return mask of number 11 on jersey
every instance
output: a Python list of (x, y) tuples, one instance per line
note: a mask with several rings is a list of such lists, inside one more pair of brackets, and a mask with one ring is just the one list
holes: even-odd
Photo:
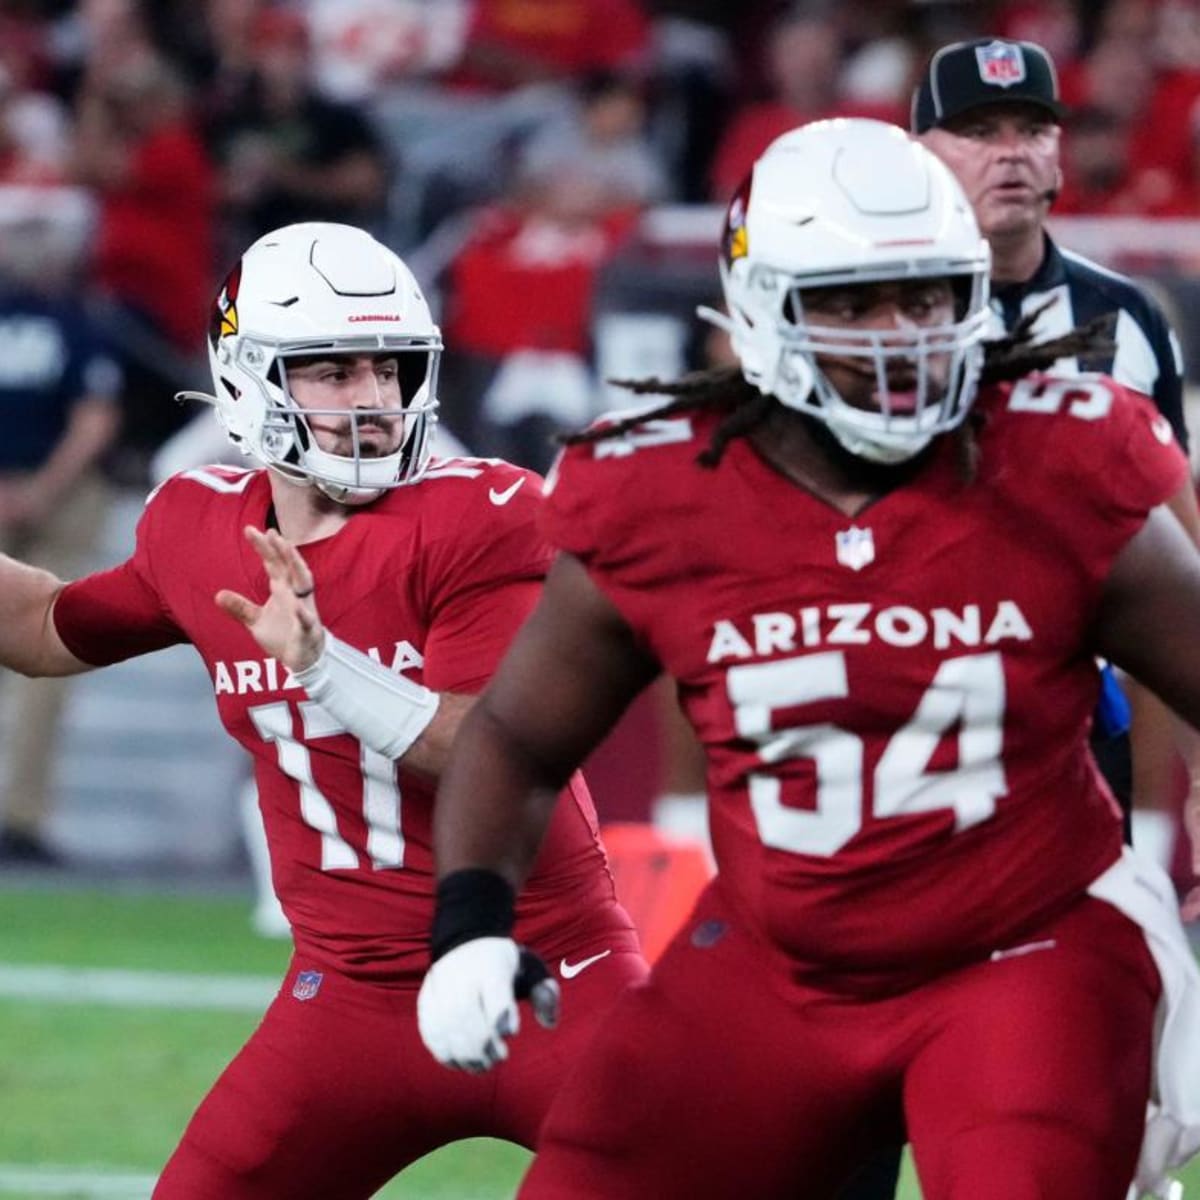
[[(301, 816), (305, 823), (321, 835), (321, 870), (354, 869), (361, 865), (360, 854), (339, 832), (334, 806), (315, 784), (308, 742), (318, 738), (342, 735), (347, 732), (318, 703), (308, 700), (296, 704), (304, 733), (302, 742), (293, 736), (293, 719), (290, 702), (282, 701), (250, 708), (248, 715), (263, 740), (275, 744), (280, 770), (299, 784)], [(403, 867), (405, 845), (401, 824), (401, 800), (393, 761), (365, 746), (360, 746), (360, 770), (362, 778), (362, 810), (368, 833), (365, 851), (372, 867), (379, 869)]]

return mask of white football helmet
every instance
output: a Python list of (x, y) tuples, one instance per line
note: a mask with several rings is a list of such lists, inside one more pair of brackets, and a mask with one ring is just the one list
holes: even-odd
[[(443, 341), (419, 286), (403, 260), (360, 228), (332, 223), (300, 223), (271, 232), (252, 244), (226, 279), (213, 308), (207, 337), (215, 396), (184, 392), (183, 396), (211, 401), (229, 438), (240, 450), (293, 481), (314, 485), (342, 504), (361, 504), (375, 499), (385, 490), (417, 481), (428, 465), (437, 407), (436, 384)], [(356, 421), (348, 420), (354, 449), (350, 456), (329, 453), (318, 446), (309, 418), (348, 419), (347, 411), (300, 409), (288, 390), (287, 358), (325, 354), (396, 353), (404, 408), (387, 414), (400, 422), (402, 437), (396, 452), (376, 457), (361, 454)]]
[[(989, 317), (990, 248), (979, 232), (970, 204), (949, 169), (899, 127), (868, 119), (839, 119), (809, 123), (776, 139), (761, 156), (727, 210), (720, 269), (728, 316), (700, 310), (729, 332), (746, 380), (785, 405), (823, 421), (846, 450), (877, 463), (896, 463), (915, 456), (935, 436), (961, 424), (975, 397)], [(960, 303), (954, 324), (909, 331), (847, 331), (808, 323), (803, 302), (804, 289), (880, 281), (947, 277), (955, 281)], [(817, 355), (872, 359), (882, 410), (867, 411), (847, 405), (819, 368)], [(917, 406), (902, 413), (890, 411), (886, 366), (898, 358), (914, 364), (917, 376)], [(932, 356), (951, 355), (949, 383), (943, 397), (929, 388), (929, 362)]]

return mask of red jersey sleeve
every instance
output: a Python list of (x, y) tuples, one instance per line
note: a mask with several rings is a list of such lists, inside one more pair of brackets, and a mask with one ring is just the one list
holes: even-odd
[[(653, 417), (614, 437), (568, 446), (547, 477), (541, 527), (550, 544), (579, 558), (606, 591), (620, 578), (635, 588), (653, 589), (664, 575), (689, 571), (693, 558), (679, 520), (687, 515), (697, 490), (706, 485), (706, 474), (695, 458), (707, 442), (712, 420), (683, 417)], [(622, 411), (600, 419), (597, 425), (630, 415)]]
[(1055, 536), (1065, 556), (1077, 561), (1094, 583), (1105, 578), (1114, 558), (1143, 525), (1150, 511), (1173, 496), (1189, 479), (1189, 466), (1173, 435), (1170, 424), (1145, 397), (1102, 376), (1060, 377), (1031, 376), (1014, 384), (1007, 398), (1013, 441), (997, 447), (1001, 470), (1024, 472), (1027, 507), (1047, 536)]
[(455, 521), (431, 553), (428, 572), (431, 627), (425, 642), (424, 684), (434, 690), (473, 693), (483, 688), (518, 629), (536, 603), (553, 553), (536, 529), (542, 482), (538, 475), (503, 464), (495, 467), (470, 484), (469, 501), (460, 507)]
[(567, 447), (561, 452), (547, 476), (543, 506), (539, 521), (541, 531), (551, 544), (587, 562), (596, 543), (591, 517), (596, 509), (587, 503), (586, 490), (580, 479), (588, 473), (586, 460), (594, 453), (592, 446), (585, 444)]
[(1169, 421), (1145, 395), (1129, 389), (1121, 389), (1126, 402), (1118, 408), (1122, 426), (1121, 434), (1124, 465), (1117, 477), (1113, 500), (1113, 518), (1119, 521), (1126, 514), (1139, 526), (1151, 509), (1164, 502), (1186, 485), (1190, 478), (1190, 464), (1175, 438)]
[[(644, 558), (643, 543), (671, 545), (676, 543), (673, 519), (679, 506), (687, 507), (689, 491), (702, 485), (704, 476), (697, 471), (695, 459), (710, 433), (711, 417), (698, 419), (691, 416), (654, 417), (652, 404), (644, 421), (619, 434), (568, 446), (556, 461), (545, 482), (541, 529), (553, 546), (573, 554), (592, 567), (617, 570), (632, 554)], [(593, 424), (595, 430), (637, 414), (632, 408), (604, 415)], [(656, 520), (647, 520), (647, 512), (656, 513)]]
[(68, 649), (82, 661), (94, 666), (104, 666), (188, 640), (165, 606), (153, 574), (150, 546), (158, 538), (158, 528), (163, 515), (161, 496), (153, 494), (138, 524), (134, 554), (123, 564), (68, 584), (56, 601), (53, 615), (57, 632)]

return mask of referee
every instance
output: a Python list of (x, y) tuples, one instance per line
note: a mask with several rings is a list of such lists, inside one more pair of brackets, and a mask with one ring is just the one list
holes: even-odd
[[(915, 91), (911, 111), (911, 132), (951, 168), (964, 188), (992, 250), (992, 305), (1007, 331), (1034, 312), (1033, 341), (1041, 342), (1100, 316), (1114, 314), (1115, 352), (1083, 360), (1067, 359), (1055, 364), (1055, 373), (1101, 372), (1152, 398), (1186, 452), (1188, 443), (1183, 414), (1182, 357), (1178, 341), (1157, 302), (1136, 283), (1056, 245), (1043, 226), (1063, 181), (1059, 156), (1061, 106), (1056, 72), (1048, 52), (1034, 43), (985, 38), (948, 44), (933, 54)], [(1162, 777), (1143, 799), (1153, 807), (1138, 810), (1132, 834), (1142, 849), (1161, 861), (1169, 856), (1175, 821), (1161, 810), (1168, 784), (1165, 769), (1170, 756), (1162, 752), (1162, 731), (1170, 719), (1162, 705), (1135, 688), (1139, 715), (1136, 741), (1146, 749), (1139, 761), (1139, 774), (1163, 767)], [(1131, 811), (1133, 780), (1129, 738), (1130, 708), (1121, 687), (1106, 668), (1102, 702), (1093, 728), (1093, 750), (1103, 773), (1127, 814)], [(1193, 488), (1186, 484), (1169, 503), (1196, 541), (1200, 541), (1200, 525)]]

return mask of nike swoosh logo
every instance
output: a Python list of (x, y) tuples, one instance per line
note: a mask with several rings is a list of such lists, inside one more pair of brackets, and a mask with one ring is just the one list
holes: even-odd
[(567, 980), (572, 979), (587, 968), (611, 954), (611, 949), (607, 949), (599, 953), (573, 964), (568, 962), (565, 958), (560, 961), (560, 972), (563, 978)]
[(525, 481), (525, 476), (515, 482), (506, 489), (502, 491), (498, 491), (494, 488), (489, 489), (489, 498), (492, 504), (496, 506), (502, 506), (508, 503), (515, 494), (521, 487)]

